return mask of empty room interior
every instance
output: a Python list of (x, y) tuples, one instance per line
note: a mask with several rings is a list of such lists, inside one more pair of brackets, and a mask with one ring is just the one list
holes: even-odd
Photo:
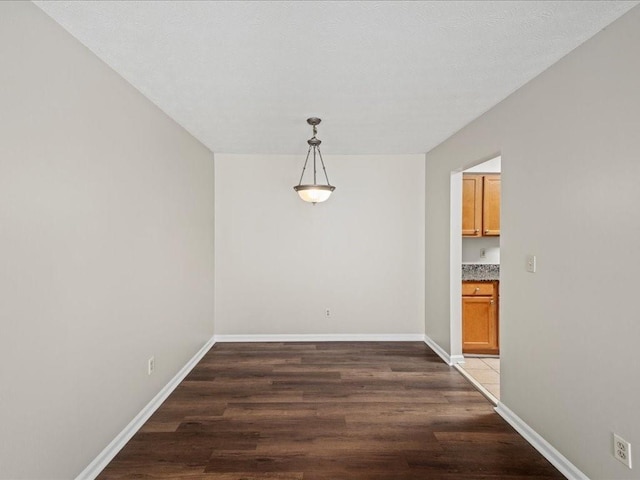
[(237, 480), (550, 479), (632, 480), (640, 477), (640, 366), (636, 352), (640, 335), (640, 310), (634, 299), (640, 258), (633, 253), (640, 237), (640, 10), (639, 1), (392, 1), (279, 2), (0, 1), (0, 248), (0, 479), (184, 478)]

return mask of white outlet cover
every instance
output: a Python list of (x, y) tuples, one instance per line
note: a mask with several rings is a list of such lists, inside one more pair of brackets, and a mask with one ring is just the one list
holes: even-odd
[(536, 266), (537, 260), (535, 255), (528, 255), (526, 259), (526, 270), (531, 273), (535, 273), (537, 265)]
[(614, 433), (613, 438), (614, 457), (630, 469), (632, 468), (631, 451), (631, 444), (618, 435)]

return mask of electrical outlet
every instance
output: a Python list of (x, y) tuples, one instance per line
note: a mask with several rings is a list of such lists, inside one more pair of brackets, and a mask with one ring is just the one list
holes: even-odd
[(632, 468), (631, 453), (631, 444), (625, 440), (621, 437), (614, 433), (613, 435), (613, 439), (614, 457), (630, 469)]
[(480, 258), (486, 258), (486, 250), (487, 249), (484, 248), (480, 249)]
[(153, 356), (148, 359), (148, 375), (152, 375), (154, 371), (155, 367), (155, 360)]
[(527, 255), (526, 260), (526, 270), (531, 273), (535, 273), (537, 265), (536, 264), (536, 256), (534, 255)]
[(331, 312), (329, 308), (326, 308), (325, 312), (325, 316), (328, 317), (332, 316), (331, 315)]

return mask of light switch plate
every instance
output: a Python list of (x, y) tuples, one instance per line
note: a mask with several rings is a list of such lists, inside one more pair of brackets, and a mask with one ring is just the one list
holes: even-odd
[(527, 255), (526, 262), (526, 270), (531, 273), (535, 273), (536, 271), (536, 256), (534, 255)]

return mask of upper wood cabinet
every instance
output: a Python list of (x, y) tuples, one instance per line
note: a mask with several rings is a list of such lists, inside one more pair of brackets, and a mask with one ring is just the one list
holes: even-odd
[(463, 179), (462, 224), (462, 235), (470, 237), (491, 236), (500, 236), (500, 194), (501, 180), (499, 174), (484, 175), (464, 174)]
[(483, 180), (483, 236), (496, 236), (500, 235), (500, 212), (501, 190), (501, 179), (500, 175), (484, 175)]
[(462, 236), (481, 236), (482, 222), (482, 175), (468, 175), (464, 174), (463, 179), (462, 224)]

